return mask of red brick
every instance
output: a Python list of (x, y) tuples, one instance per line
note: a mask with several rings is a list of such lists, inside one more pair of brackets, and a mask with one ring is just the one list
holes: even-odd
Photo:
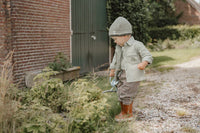
[[(70, 34), (71, 36), (70, 27), (70, 0), (53, 0), (49, 1), (43, 0), (12, 0), (12, 12), (10, 17), (10, 21), (5, 22), (5, 16), (0, 11), (0, 27), (5, 27), (6, 22), (8, 29), (0, 28), (0, 46), (5, 44), (6, 37), (4, 36), (13, 35), (9, 39), (11, 47), (10, 50), (14, 49), (13, 61), (15, 62), (13, 73), (14, 77), (14, 84), (20, 81), (20, 85), (24, 86), (24, 77), (26, 72), (34, 70), (43, 69), (49, 63), (53, 61), (54, 57), (58, 52), (62, 52), (70, 57)], [(0, 1), (0, 5), (2, 5), (2, 1)], [(0, 61), (2, 60), (0, 57)]]
[(177, 15), (182, 12), (183, 12), (183, 14), (179, 20), (179, 23), (192, 25), (196, 24), (199, 25), (200, 23), (200, 12), (194, 8), (186, 1), (185, 2), (182, 0), (176, 0), (175, 5), (176, 9), (176, 13)]

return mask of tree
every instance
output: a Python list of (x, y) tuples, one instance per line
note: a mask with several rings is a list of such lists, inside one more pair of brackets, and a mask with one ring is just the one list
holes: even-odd
[(174, 1), (176, 0), (149, 0), (147, 1), (148, 3), (148, 8), (151, 18), (150, 16), (149, 26), (152, 27), (163, 27), (167, 25), (174, 25), (178, 24), (178, 18), (182, 15), (180, 14), (176, 16), (175, 13), (175, 8)]
[(133, 30), (133, 34), (134, 38), (143, 42), (144, 43), (148, 42), (149, 38), (148, 31), (148, 24), (150, 19), (148, 11), (148, 3), (144, 0), (107, 0), (107, 4), (108, 22), (108, 27), (110, 26), (117, 17), (122, 16), (126, 18), (132, 25)]

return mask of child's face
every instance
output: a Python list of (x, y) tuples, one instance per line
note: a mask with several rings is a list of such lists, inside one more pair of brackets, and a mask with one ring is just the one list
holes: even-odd
[(130, 38), (126, 38), (129, 36), (114, 36), (112, 37), (111, 37), (117, 45), (124, 46), (124, 45), (128, 40)]

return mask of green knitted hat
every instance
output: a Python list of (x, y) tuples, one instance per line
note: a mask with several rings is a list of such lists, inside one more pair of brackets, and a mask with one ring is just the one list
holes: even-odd
[(109, 29), (109, 36), (119, 36), (123, 35), (132, 34), (132, 27), (129, 21), (123, 17), (118, 17), (112, 24)]

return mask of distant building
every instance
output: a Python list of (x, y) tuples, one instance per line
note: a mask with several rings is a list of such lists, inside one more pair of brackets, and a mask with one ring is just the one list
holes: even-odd
[(194, 25), (197, 24), (199, 25), (200, 23), (200, 4), (198, 3), (194, 0), (184, 0), (186, 1), (180, 0), (176, 0), (175, 3), (176, 10), (176, 14), (178, 14), (182, 13), (182, 15), (180, 19), (179, 18), (179, 23), (184, 24)]

